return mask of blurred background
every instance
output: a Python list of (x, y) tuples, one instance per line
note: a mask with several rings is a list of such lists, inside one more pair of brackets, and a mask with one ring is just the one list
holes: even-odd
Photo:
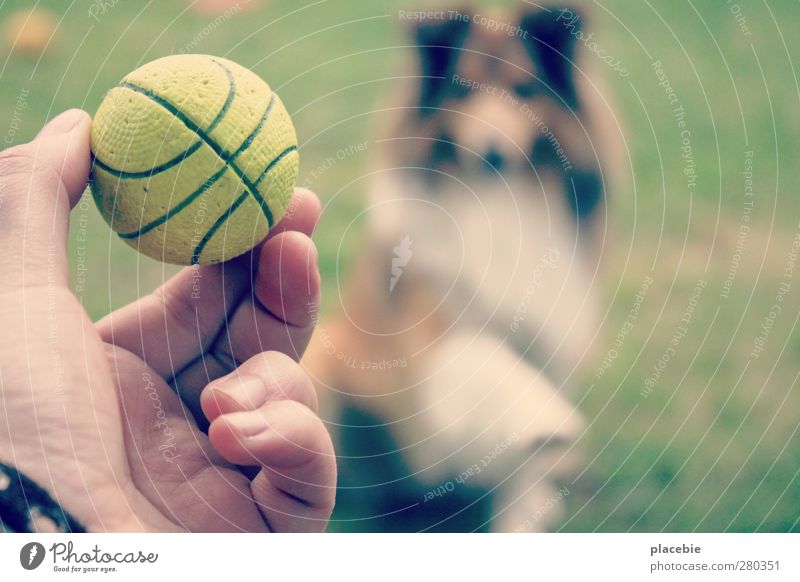
[[(567, 515), (561, 531), (800, 531), (800, 440), (798, 436), (800, 337), (800, 273), (796, 261), (800, 244), (800, 163), (800, 83), (798, 79), (800, 4), (794, 0), (743, 2), (708, 0), (647, 1), (605, 0), (583, 3), (586, 31), (620, 66), (596, 63), (627, 136), (625, 165), (630, 179), (609, 198), (610, 246), (600, 273), (605, 316), (597, 362), (589, 365), (579, 406), (591, 424), (580, 444), (586, 463), (564, 499)], [(339, 0), (142, 1), (113, 0), (28, 2), (0, 1), (0, 130), (3, 148), (30, 140), (44, 122), (70, 106), (95, 112), (105, 92), (136, 66), (167, 54), (190, 52), (222, 55), (255, 70), (281, 95), (296, 124), (302, 150), (299, 183), (317, 191), (326, 207), (316, 236), (324, 283), (323, 312), (337, 309), (340, 286), (358, 249), (372, 141), (383, 120), (382, 99), (395, 89), (413, 54), (399, 10), (447, 7), (447, 2)], [(137, 254), (111, 234), (87, 193), (73, 214), (71, 236), (73, 287), (94, 319), (152, 289), (177, 270)], [(681, 128), (658, 71), (665, 73), (683, 111)], [(341, 511), (331, 530), (359, 529)], [(681, 321), (691, 306), (691, 322), (684, 334)], [(633, 325), (625, 325), (635, 305), (641, 305)], [(517, 2), (476, 2), (513, 8)]]

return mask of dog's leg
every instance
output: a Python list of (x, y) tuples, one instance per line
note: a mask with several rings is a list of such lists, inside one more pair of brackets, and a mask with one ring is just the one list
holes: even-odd
[[(583, 421), (580, 414), (542, 373), (520, 357), (503, 338), (484, 333), (464, 325), (460, 330), (451, 333), (432, 351), (427, 378), (415, 391), (417, 415), (397, 426), (400, 444), (407, 448), (412, 469), (424, 481), (435, 483), (450, 480), (495, 491), (498, 522), (491, 527), (497, 531), (524, 530), (525, 521), (537, 512), (549, 514), (548, 500), (560, 491), (553, 481), (564, 471), (563, 452), (583, 430)], [(550, 518), (558, 518), (558, 511), (553, 509)], [(541, 527), (550, 521), (541, 520), (536, 527)]]

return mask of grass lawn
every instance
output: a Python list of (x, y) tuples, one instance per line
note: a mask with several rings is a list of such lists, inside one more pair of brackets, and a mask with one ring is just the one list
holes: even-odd
[[(735, 4), (712, 0), (668, 2), (605, 0), (593, 7), (589, 26), (599, 47), (622, 62), (630, 74), (624, 78), (587, 54), (608, 81), (627, 140), (631, 180), (610, 198), (609, 246), (600, 283), (608, 306), (598, 360), (588, 365), (581, 408), (592, 424), (580, 445), (586, 460), (584, 472), (568, 486), (566, 531), (800, 530), (800, 440), (797, 435), (800, 292), (800, 273), (790, 259), (800, 232), (800, 166), (794, 158), (800, 150), (800, 90), (796, 60), (800, 55), (800, 4), (790, 0)], [(87, 12), (90, 2), (40, 1), (62, 19), (50, 50), (42, 59), (0, 53), (0, 129), (7, 145), (31, 139), (43, 122), (69, 106), (95, 111), (104, 93), (136, 65), (183, 50), (227, 56), (258, 72), (279, 92), (298, 126), (302, 160), (300, 182), (318, 192), (326, 206), (316, 240), (320, 249), (327, 311), (338, 306), (337, 283), (359, 245), (359, 222), (351, 223), (362, 208), (374, 129), (382, 124), (381, 97), (392, 91), (411, 54), (398, 11), (410, 2), (264, 0), (261, 11), (237, 10), (216, 20), (194, 14), (180, 1), (118, 2), (94, 20)], [(88, 194), (73, 214), (71, 239), (74, 287), (92, 316), (96, 318), (157, 286), (176, 269), (142, 257), (111, 235)], [(0, 21), (31, 2), (0, 0)], [(636, 297), (643, 282), (651, 280), (644, 297)], [(771, 306), (780, 303), (781, 312), (770, 318)], [(602, 375), (592, 372), (608, 356)]]

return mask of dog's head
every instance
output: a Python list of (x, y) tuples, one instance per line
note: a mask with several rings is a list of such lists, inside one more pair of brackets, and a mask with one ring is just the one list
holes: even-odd
[(387, 296), (386, 309), (394, 309), (417, 280), (446, 311), (463, 323), (468, 316), (511, 335), (532, 359), (557, 363), (566, 370), (585, 354), (594, 334), (595, 306), (591, 290), (594, 273), (591, 268), (602, 251), (605, 164), (600, 162), (611, 132), (594, 120), (606, 121), (610, 116), (599, 115), (606, 97), (592, 97), (594, 76), (588, 82), (581, 64), (582, 20), (573, 9), (533, 8), (511, 15), (470, 11), (438, 11), (445, 17), (416, 23), (413, 29), (417, 68), (416, 82), (406, 81), (398, 114), (380, 141), (380, 170), (372, 173), (369, 226), (375, 251), (380, 257), (397, 256), (395, 248), (406, 236), (414, 241), (414, 257), (404, 272), (403, 279)]
[(542, 172), (555, 173), (561, 181), (571, 209), (578, 218), (590, 217), (602, 198), (602, 184), (591, 132), (585, 125), (584, 104), (577, 80), (583, 73), (575, 63), (576, 46), (581, 35), (582, 20), (576, 10), (564, 8), (530, 8), (514, 16), (468, 11), (443, 11), (441, 19), (420, 21), (413, 30), (419, 55), (419, 85), (410, 119), (404, 119), (406, 135), (424, 136), (425, 140), (413, 144), (414, 164), (434, 170), (432, 177), (455, 173), (530, 173), (533, 180)]

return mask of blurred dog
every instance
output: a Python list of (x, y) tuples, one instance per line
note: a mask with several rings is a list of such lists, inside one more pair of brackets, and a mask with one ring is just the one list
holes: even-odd
[(341, 475), (336, 518), (351, 521), (349, 528), (377, 531), (539, 531), (558, 523), (568, 491), (560, 482), (575, 468), (573, 445), (585, 423), (568, 396), (580, 363), (587, 358), (599, 320), (593, 285), (604, 238), (608, 135), (614, 134), (594, 80), (580, 64), (578, 46), (580, 20), (572, 9), (536, 8), (515, 16), (449, 11), (414, 15), (419, 73), (400, 87), (392, 122), (381, 140), (369, 203), (367, 237), (338, 315), (321, 323), (304, 362), (319, 384), (324, 414), (334, 429)]

